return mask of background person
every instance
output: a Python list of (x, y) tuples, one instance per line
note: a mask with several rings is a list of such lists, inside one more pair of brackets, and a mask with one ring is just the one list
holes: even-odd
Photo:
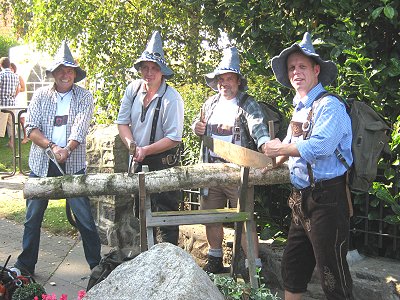
[[(13, 63), (11, 63), (10, 66), (11, 71), (13, 72), (18, 75), (19, 78), (19, 84), (17, 90), (15, 101), (15, 106), (19, 107), (27, 105), (26, 104), (26, 99), (22, 98), (27, 95), (24, 93), (26, 90), (25, 82), (21, 75), (17, 74), (17, 69), (16, 65)], [(24, 112), (20, 117), (19, 121), (21, 124), (23, 131), (23, 139), (20, 143), (25, 144), (30, 140), (27, 138), (26, 132), (25, 123), (25, 118), (26, 114)], [(17, 117), (18, 113), (16, 113)]]
[[(238, 51), (234, 46), (224, 50), (223, 57), (217, 68), (211, 73), (205, 75), (207, 85), (218, 93), (207, 100), (202, 107), (205, 116), (198, 116), (192, 126), (196, 135), (201, 136), (206, 135), (246, 147), (253, 143), (259, 148), (266, 142), (270, 140), (268, 129), (263, 120), (264, 116), (258, 104), (253, 98), (244, 93), (247, 88), (247, 81), (240, 72), (240, 63)], [(207, 264), (202, 268), (207, 272), (216, 274), (224, 272), (222, 243), (224, 235), (222, 223), (206, 224), (206, 234), (209, 247)], [(209, 187), (201, 198), (200, 209), (211, 209), (224, 208), (228, 200), (231, 207), (236, 207), (239, 196), (239, 186), (220, 187)], [(203, 162), (211, 163), (226, 162), (220, 157), (208, 149), (204, 149)], [(263, 267), (259, 255), (259, 248), (257, 232), (254, 225), (252, 231), (256, 248), (248, 251), (254, 251), (257, 267)], [(254, 201), (254, 187), (249, 187), (247, 201)], [(242, 245), (245, 246), (245, 238), (242, 234)], [(251, 137), (245, 133), (250, 132)], [(249, 139), (255, 140), (250, 143)], [(246, 122), (240, 121), (244, 118)], [(244, 247), (246, 254), (248, 250)]]
[[(18, 76), (11, 71), (10, 66), (10, 61), (8, 57), (2, 57), (0, 60), (0, 65), (2, 70), (0, 73), (0, 106), (15, 106), (15, 99), (19, 82)], [(14, 146), (14, 133), (13, 135), (14, 130), (12, 130), (14, 126), (12, 119), (11, 114), (8, 114), (6, 126), (11, 140), (7, 143), (8, 147), (13, 148)], [(0, 131), (4, 131), (4, 128)]]
[(293, 187), (288, 203), (292, 210), (292, 220), (288, 236), (288, 240), (282, 259), (282, 273), (286, 300), (300, 299), (306, 289), (316, 265), (321, 280), (321, 284), (327, 299), (352, 299), (352, 279), (346, 259), (348, 247), (350, 208), (348, 204), (348, 190), (346, 180), (346, 168), (339, 160), (335, 153), (336, 148), (350, 166), (352, 162), (351, 144), (352, 140), (351, 122), (343, 103), (333, 96), (320, 97), (326, 92), (323, 86), (330, 84), (337, 77), (337, 66), (331, 61), (325, 61), (315, 52), (309, 33), (305, 33), (303, 40), (284, 50), (271, 60), (272, 68), (277, 79), (281, 84), (297, 91), (293, 101), (294, 111), (287, 135), (283, 142), (275, 139), (264, 145), (264, 152), (271, 157), (278, 157), (277, 163), (280, 164), (289, 158), (290, 177)]
[[(32, 142), (29, 158), (29, 166), (32, 171), (29, 177), (54, 177), (63, 175), (56, 164), (46, 155), (46, 151), (53, 150), (57, 163), (66, 174), (84, 174), (86, 169), (86, 137), (93, 114), (94, 106), (94, 100), (92, 94), (87, 90), (74, 84), (86, 78), (86, 73), (75, 63), (67, 44), (63, 42), (51, 66), (46, 70), (46, 74), (54, 77), (54, 85), (38, 89), (34, 94), (28, 108), (27, 127), (27, 133)], [(33, 275), (38, 258), (41, 226), (44, 214), (48, 204), (48, 199), (26, 199), (27, 208), (22, 245), (22, 251), (14, 265), (25, 275)], [(82, 238), (85, 257), (91, 269), (98, 265), (101, 258), (101, 247), (100, 240), (92, 214), (89, 199), (85, 197), (75, 197), (66, 199), (75, 217), (77, 226)]]
[[(155, 30), (145, 50), (134, 65), (134, 69), (140, 73), (141, 79), (135, 80), (129, 84), (122, 99), (118, 117), (115, 122), (118, 126), (119, 134), (124, 144), (129, 148), (130, 143), (135, 142), (137, 147), (134, 159), (137, 166), (135, 171), (141, 171), (142, 165), (148, 165), (151, 171), (169, 168), (179, 163), (179, 145), (182, 139), (184, 106), (182, 98), (176, 90), (167, 84), (166, 80), (171, 78), (174, 73), (167, 65), (164, 56), (161, 37), (158, 31)], [(156, 211), (177, 211), (180, 197), (180, 191), (169, 191), (151, 195), (151, 200)], [(177, 245), (179, 236), (179, 226), (169, 226), (159, 228), (159, 242), (167, 242)]]

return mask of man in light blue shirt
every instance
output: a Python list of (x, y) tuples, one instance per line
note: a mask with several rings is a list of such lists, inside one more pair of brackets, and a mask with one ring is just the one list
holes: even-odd
[[(133, 159), (135, 163), (135, 172), (142, 171), (142, 166), (147, 165), (150, 171), (162, 170), (179, 164), (180, 158), (180, 144), (182, 140), (184, 109), (184, 102), (177, 90), (167, 84), (166, 80), (172, 78), (175, 73), (166, 65), (160, 32), (155, 31), (149, 41), (145, 50), (134, 65), (134, 70), (140, 73), (141, 79), (135, 80), (128, 85), (122, 98), (118, 116), (116, 121), (121, 139), (128, 149), (132, 142), (137, 145)], [(169, 191), (160, 193), (151, 194), (151, 201), (156, 211), (175, 211), (179, 210), (180, 191)], [(179, 226), (165, 226), (158, 228), (156, 237), (158, 242), (167, 242), (177, 245), (179, 236)], [(138, 212), (138, 205), (136, 196), (135, 212)]]
[(306, 33), (302, 41), (284, 50), (271, 60), (272, 68), (278, 81), (284, 86), (295, 89), (296, 93), (293, 101), (294, 111), (286, 137), (282, 142), (276, 139), (263, 145), (263, 150), (269, 157), (276, 157), (278, 166), (288, 159), (288, 163), (293, 190), (288, 202), (292, 210), (292, 221), (282, 262), (282, 271), (286, 300), (298, 300), (306, 290), (315, 266), (321, 279), (321, 284), (327, 299), (352, 299), (352, 281), (346, 258), (348, 246), (349, 220), (351, 213), (346, 177), (346, 168), (338, 157), (340, 153), (350, 166), (352, 162), (351, 146), (352, 138), (351, 121), (342, 102), (332, 95), (327, 95), (323, 86), (330, 84), (337, 76), (337, 68), (333, 61), (323, 61), (313, 48), (310, 34)]

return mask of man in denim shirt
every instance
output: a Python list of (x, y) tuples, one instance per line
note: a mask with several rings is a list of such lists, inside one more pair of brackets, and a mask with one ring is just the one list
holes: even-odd
[[(213, 72), (205, 76), (207, 85), (219, 93), (206, 100), (203, 107), (204, 116), (198, 116), (194, 122), (192, 127), (196, 135), (206, 135), (249, 148), (253, 147), (259, 149), (266, 142), (270, 140), (268, 129), (263, 120), (265, 117), (258, 103), (250, 96), (244, 93), (247, 88), (247, 81), (240, 72), (239, 57), (236, 47), (225, 49), (221, 63)], [(222, 224), (206, 224), (206, 233), (209, 246), (208, 261), (203, 270), (212, 273), (224, 273), (222, 243), (224, 234)], [(228, 200), (231, 207), (236, 207), (239, 194), (238, 186), (221, 187), (210, 187), (201, 199), (201, 209), (212, 209), (223, 208)], [(204, 149), (203, 162), (216, 163), (225, 161), (209, 149)], [(253, 230), (255, 249), (243, 249), (246, 251), (254, 251), (257, 268), (262, 266), (259, 254), (257, 233), (254, 226)], [(248, 189), (248, 201), (254, 201), (254, 186)], [(241, 275), (247, 277), (246, 273)]]
[[(53, 64), (46, 71), (47, 75), (54, 77), (54, 85), (40, 88), (35, 92), (28, 108), (28, 116), (26, 122), (28, 137), (32, 140), (32, 144), (29, 157), (29, 165), (31, 169), (30, 177), (54, 177), (66, 174), (84, 174), (86, 169), (86, 137), (93, 114), (94, 106), (93, 96), (89, 91), (74, 84), (86, 78), (86, 73), (75, 62), (67, 45), (64, 41), (56, 56)], [(20, 269), (24, 275), (33, 275), (38, 258), (41, 226), (44, 214), (48, 204), (48, 199), (27, 199), (26, 220), (24, 224), (23, 249), (17, 260), (15, 267)], [(85, 256), (90, 269), (98, 265), (101, 258), (101, 243), (91, 211), (90, 203), (88, 197), (76, 197), (66, 199), (75, 217), (77, 226), (82, 238)], [(50, 160), (49, 153), (53, 153), (54, 157)]]
[(264, 145), (263, 150), (269, 157), (277, 157), (278, 166), (289, 158), (290, 179), (293, 185), (293, 190), (288, 202), (292, 210), (292, 221), (289, 232), (287, 245), (282, 260), (282, 276), (284, 281), (285, 299), (290, 300), (299, 299), (306, 290), (315, 266), (321, 280), (321, 284), (327, 299), (352, 299), (352, 281), (346, 258), (348, 247), (349, 221), (351, 210), (348, 199), (349, 195), (346, 179), (346, 168), (341, 162), (335, 152), (339, 152), (350, 166), (352, 162), (351, 145), (352, 140), (351, 121), (342, 102), (332, 95), (326, 95), (323, 86), (330, 84), (337, 76), (337, 66), (331, 61), (323, 61), (313, 48), (310, 34), (306, 33), (302, 41), (291, 46), (272, 59), (272, 68), (278, 81), (284, 86), (295, 89), (296, 93), (293, 101), (294, 111), (286, 137), (282, 142), (276, 139)]

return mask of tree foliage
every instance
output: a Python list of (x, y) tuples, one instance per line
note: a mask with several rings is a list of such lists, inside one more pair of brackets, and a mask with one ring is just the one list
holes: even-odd
[(279, 86), (273, 78), (269, 62), (272, 57), (294, 42), (300, 40), (305, 31), (312, 32), (318, 53), (339, 63), (339, 76), (333, 88), (345, 96), (359, 98), (369, 103), (394, 121), (399, 112), (400, 91), (399, 87), (400, 69), (399, 21), (398, 14), (400, 1), (396, 0), (365, 1), (345, 0), (297, 0), (291, 1), (253, 0), (249, 1), (233, 0), (163, 0), (144, 1), (140, 0), (97, 0), (77, 1), (55, 0), (0, 0), (4, 3), (3, 7), (13, 8), (16, 30), (22, 36), (35, 42), (40, 47), (53, 53), (62, 39), (67, 39), (80, 50), (81, 62), (89, 72), (89, 78), (93, 87), (102, 87), (97, 91), (98, 107), (101, 116), (99, 121), (109, 122), (115, 117), (119, 101), (127, 82), (133, 75), (128, 71), (145, 47), (147, 41), (153, 30), (160, 30), (165, 42), (166, 57), (176, 73), (175, 83), (203, 83), (202, 75), (213, 68), (217, 64), (220, 54), (218, 40), (221, 31), (227, 34), (231, 43), (237, 46), (242, 52), (243, 72), (249, 77), (251, 92), (287, 108), (289, 90)]
[(19, 44), (18, 43), (17, 40), (10, 37), (0, 35), (0, 57), (8, 57), (9, 55), (9, 48), (10, 48)]

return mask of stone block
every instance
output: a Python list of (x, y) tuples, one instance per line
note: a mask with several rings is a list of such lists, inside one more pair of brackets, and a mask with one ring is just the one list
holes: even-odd
[[(103, 195), (99, 196), (89, 197), (91, 202), (93, 214), (96, 222), (102, 243), (112, 247), (116, 246), (121, 247), (131, 246), (135, 244), (139, 245), (139, 223), (136, 217), (133, 216), (133, 199), (130, 195), (124, 196)], [(121, 173), (127, 171), (128, 163), (128, 151), (122, 142), (118, 134), (117, 124), (111, 125), (96, 125), (92, 127), (87, 137), (87, 167), (88, 173)]]

